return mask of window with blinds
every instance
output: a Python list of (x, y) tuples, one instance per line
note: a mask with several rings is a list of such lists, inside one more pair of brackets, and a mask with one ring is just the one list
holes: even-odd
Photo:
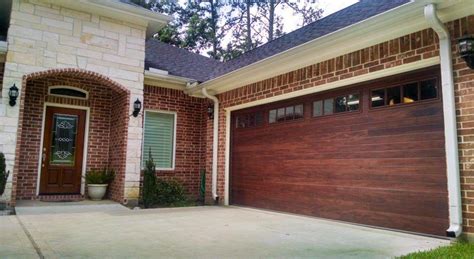
[(144, 140), (142, 162), (143, 167), (148, 159), (150, 150), (157, 169), (174, 169), (174, 151), (175, 129), (176, 114), (145, 111), (144, 130)]

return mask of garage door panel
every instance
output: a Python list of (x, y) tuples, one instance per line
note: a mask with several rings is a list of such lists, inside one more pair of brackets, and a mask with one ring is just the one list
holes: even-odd
[[(243, 167), (235, 169), (240, 169), (246, 172), (232, 178), (235, 189), (239, 183), (250, 184), (254, 182), (259, 185), (258, 181), (279, 181), (311, 183), (341, 185), (363, 187), (377, 186), (379, 188), (388, 188), (423, 191), (441, 191), (446, 192), (446, 176), (435, 172), (438, 170), (421, 168), (417, 171), (412, 169), (405, 172), (399, 172), (404, 169), (396, 168), (379, 168), (375, 170), (363, 168), (357, 168), (325, 167), (323, 166), (319, 167), (301, 166), (293, 168), (289, 167), (278, 167), (271, 166), (261, 170), (250, 170)], [(286, 170), (286, 174), (276, 174), (275, 172), (281, 170)]]
[[(307, 188), (300, 188), (294, 185), (267, 183), (269, 187), (284, 189), (286, 191), (276, 194), (269, 188), (258, 188), (258, 186), (254, 186), (246, 191), (252, 191), (258, 197), (262, 197), (258, 203), (266, 208), (278, 202), (281, 207), (293, 207), (292, 213), (303, 213), (306, 211), (316, 212), (320, 217), (326, 217), (330, 215), (332, 219), (355, 221), (360, 220), (352, 211), (366, 211), (366, 214), (377, 212), (381, 212), (397, 214), (408, 214), (419, 217), (429, 217), (433, 218), (444, 219), (447, 215), (447, 207), (436, 204), (432, 205), (427, 202), (436, 202), (439, 197), (447, 195), (445, 193), (441, 193), (433, 195), (422, 195), (411, 192), (392, 191), (384, 190), (378, 190), (367, 188), (340, 187), (328, 186), (317, 186), (310, 194), (297, 196), (300, 192), (310, 190)], [(343, 211), (348, 213), (341, 213), (341, 207), (345, 209)], [(293, 198), (298, 196), (298, 200)], [(245, 202), (245, 199), (239, 202)], [(309, 203), (314, 206), (308, 206)], [(442, 209), (446, 212), (440, 212)], [(420, 201), (422, 198), (425, 202)]]
[[(352, 130), (340, 131), (336, 129), (332, 129), (328, 128), (324, 130), (317, 127), (304, 129), (300, 131), (293, 129), (291, 134), (292, 139), (286, 138), (281, 140), (279, 132), (283, 129), (274, 127), (273, 129), (261, 129), (257, 132), (247, 129), (233, 135), (234, 145), (235, 149), (252, 147), (253, 144), (258, 147), (261, 143), (255, 143), (255, 140), (264, 141), (269, 145), (273, 145), (276, 147), (284, 147), (284, 144), (290, 144), (299, 143), (303, 145), (309, 145), (322, 143), (327, 144), (347, 144), (347, 140), (363, 145), (378, 144), (386, 144), (402, 142), (409, 142), (437, 140), (444, 141), (444, 135), (443, 128), (437, 128), (431, 135), (426, 132), (417, 130), (408, 134), (398, 134), (395, 139), (392, 133), (388, 135), (383, 135), (379, 134), (368, 136), (368, 129), (360, 130)], [(388, 128), (387, 123), (380, 125), (381, 129)], [(307, 132), (311, 132), (313, 136), (305, 136)], [(443, 120), (438, 118), (438, 123)], [(309, 139), (309, 143), (305, 142)], [(393, 129), (392, 127), (387, 129)]]
[[(362, 188), (369, 188), (375, 186), (379, 188), (398, 190), (405, 190), (410, 191), (415, 190), (418, 192), (436, 192), (445, 189), (445, 181), (440, 176), (431, 174), (425, 174), (421, 176), (413, 176), (411, 175), (402, 177), (398, 176), (389, 176), (377, 175), (359, 174), (355, 173), (352, 175), (347, 176), (347, 172), (331, 172), (328, 171), (324, 172), (311, 173), (305, 174), (301, 173), (277, 177), (270, 173), (257, 175), (253, 174), (234, 179), (234, 188), (238, 189), (243, 188), (251, 182), (256, 186), (268, 183), (264, 181), (271, 176), (272, 181), (279, 182), (288, 182), (291, 184), (301, 184), (308, 188), (312, 186), (317, 187), (326, 185), (343, 186)], [(445, 194), (446, 192), (441, 192)]]
[[(340, 91), (346, 93), (361, 92), (360, 111), (312, 118), (312, 105), (314, 101), (336, 96), (340, 93), (305, 96), (232, 113), (230, 187), (231, 203), (241, 205), (295, 213), (358, 223), (438, 235), (443, 235), (448, 225), (448, 206), (443, 115), (441, 99), (377, 108), (370, 108), (369, 104), (371, 89), (376, 88), (376, 83)], [(304, 104), (305, 118), (268, 124), (269, 111), (293, 104)], [(235, 118), (250, 112), (264, 113), (265, 123), (252, 128), (235, 128)], [(405, 78), (383, 81), (396, 84), (397, 80), (409, 80)]]
[[(273, 143), (271, 139), (268, 139), (266, 144), (268, 148), (272, 150), (276, 149), (287, 150), (291, 148), (300, 149), (306, 149), (310, 147), (320, 152), (323, 151), (332, 151), (343, 150), (347, 152), (376, 151), (424, 150), (429, 149), (444, 149), (444, 139), (433, 138), (426, 140), (424, 137), (425, 134), (418, 134), (418, 136), (400, 139), (391, 137), (387, 138), (369, 138), (367, 137), (338, 142), (327, 140), (323, 140), (315, 142), (309, 141), (303, 141), (299, 144), (289, 143), (288, 146), (284, 145), (285, 141)], [(234, 149), (235, 152), (246, 152), (259, 151), (261, 148), (259, 144), (253, 144), (250, 143), (246, 145), (240, 145)], [(256, 137), (253, 139), (265, 140), (265, 138), (260, 138)], [(302, 137), (301, 140), (305, 140)], [(243, 144), (240, 141), (239, 144)]]

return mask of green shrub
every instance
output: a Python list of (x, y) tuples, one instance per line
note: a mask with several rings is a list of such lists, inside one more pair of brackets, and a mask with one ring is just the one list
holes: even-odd
[(158, 179), (156, 175), (156, 166), (153, 160), (150, 149), (149, 156), (144, 171), (144, 175), (142, 193), (142, 203), (145, 208), (149, 208), (155, 206), (186, 206), (190, 204), (185, 194), (185, 190), (181, 183), (173, 179), (171, 180)]
[(150, 148), (149, 156), (148, 160), (146, 162), (146, 166), (145, 166), (143, 183), (142, 194), (142, 203), (145, 208), (149, 208), (150, 207), (154, 204), (156, 203), (156, 192), (157, 186), (156, 171), (156, 167), (151, 154), (151, 150)]
[(161, 205), (170, 206), (182, 206), (187, 204), (188, 202), (185, 192), (185, 190), (181, 183), (174, 179), (168, 180), (158, 179), (157, 181), (156, 196), (156, 200), (157, 204)]
[(105, 168), (101, 170), (91, 170), (87, 172), (85, 177), (87, 185), (88, 184), (109, 184), (114, 180), (115, 176), (115, 170)]
[(5, 157), (3, 153), (0, 153), (0, 195), (3, 195), (6, 186), (7, 180), (9, 176), (9, 171), (6, 171), (6, 168)]

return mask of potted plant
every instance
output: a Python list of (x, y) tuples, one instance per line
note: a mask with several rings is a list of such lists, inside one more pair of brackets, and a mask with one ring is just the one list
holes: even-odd
[(101, 170), (91, 170), (87, 172), (85, 178), (88, 190), (88, 195), (92, 201), (102, 200), (107, 190), (108, 185), (114, 180), (115, 174), (114, 170), (105, 168)]

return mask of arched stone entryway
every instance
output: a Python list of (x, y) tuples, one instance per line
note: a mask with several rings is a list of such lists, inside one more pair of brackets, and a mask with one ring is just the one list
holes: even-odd
[[(106, 167), (114, 169), (117, 175), (115, 180), (109, 188), (109, 198), (120, 202), (124, 202), (124, 193), (129, 115), (130, 92), (125, 87), (105, 76), (91, 71), (67, 68), (68, 69), (56, 69), (33, 73), (24, 76), (20, 103), (19, 123), (13, 180), (12, 200), (37, 199), (43, 197), (40, 186), (41, 175), (43, 170), (41, 161), (45, 145), (44, 141), (46, 132), (45, 122), (48, 117), (47, 110), (59, 107), (69, 110), (83, 110), (86, 115), (84, 130), (84, 141), (81, 171)], [(86, 93), (86, 97), (68, 96), (50, 92), (51, 87), (62, 87)], [(81, 179), (81, 192), (75, 195), (84, 194), (84, 183)], [(64, 195), (60, 195), (58, 199), (64, 199)]]

